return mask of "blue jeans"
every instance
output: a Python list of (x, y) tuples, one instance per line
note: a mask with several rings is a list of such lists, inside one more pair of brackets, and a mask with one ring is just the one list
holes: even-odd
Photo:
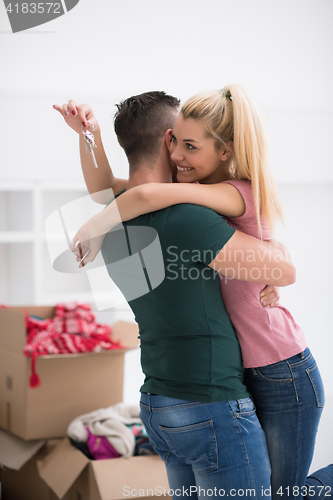
[[(272, 470), (272, 499), (283, 500), (302, 499), (306, 494), (305, 486), (307, 482), (307, 477), (313, 456), (316, 436), (319, 422), (324, 405), (324, 390), (320, 374), (315, 361), (308, 347), (305, 351), (286, 360), (265, 367), (247, 369), (245, 375), (245, 383), (253, 398), (259, 420), (266, 436), (267, 443)], [(317, 488), (309, 492), (309, 498), (316, 499), (321, 491)], [(315, 484), (310, 481), (309, 486)]]
[(239, 400), (214, 403), (206, 403), (187, 401), (161, 396), (141, 393), (140, 417), (145, 425), (151, 444), (164, 461), (166, 466), (171, 496), (176, 500), (183, 498), (219, 498), (228, 496), (237, 499), (246, 497), (270, 499), (270, 467), (265, 437), (257, 418), (252, 400), (248, 398)]

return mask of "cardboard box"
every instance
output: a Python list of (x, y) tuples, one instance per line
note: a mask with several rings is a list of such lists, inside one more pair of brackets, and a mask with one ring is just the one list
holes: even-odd
[(2, 500), (57, 500), (56, 495), (43, 480), (39, 475), (37, 465), (37, 461), (42, 459), (54, 449), (61, 440), (39, 441), (25, 441), (4, 431), (0, 430), (0, 454), (1, 476), (1, 496)]
[(26, 344), (25, 311), (30, 315), (34, 315), (44, 318), (54, 317), (54, 307), (48, 306), (34, 307), (33, 306), (5, 309), (0, 308), (0, 427), (26, 440), (62, 437), (66, 436), (67, 425), (79, 415), (91, 412), (97, 409), (110, 406), (123, 400), (124, 352), (138, 346), (138, 328), (136, 324), (120, 321), (112, 326), (112, 340), (119, 340), (126, 349), (111, 350), (97, 353), (39, 356), (35, 366), (41, 380), (41, 385), (36, 388), (29, 388), (29, 379), (31, 372), (31, 359), (22, 354)]
[(165, 467), (159, 456), (134, 457), (95, 461), (91, 461), (77, 449), (71, 445), (68, 439), (33, 442), (27, 442), (0, 430), (0, 464), (5, 465), (2, 469), (2, 500), (117, 500), (146, 498), (150, 500), (159, 498), (170, 499), (167, 493), (169, 489)]
[(48, 456), (38, 462), (39, 474), (58, 498), (65, 500), (120, 500), (146, 497), (150, 500), (157, 498), (170, 498), (167, 494), (169, 489), (165, 465), (158, 455), (139, 457), (121, 458), (105, 460), (91, 461), (71, 444), (66, 437)]

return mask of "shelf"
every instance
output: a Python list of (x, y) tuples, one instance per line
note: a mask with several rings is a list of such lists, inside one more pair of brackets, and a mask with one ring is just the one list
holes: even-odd
[(34, 281), (35, 275), (35, 269), (33, 256), (34, 252), (34, 246), (32, 242), (12, 242), (10, 243), (2, 243), (0, 246), (0, 273), (1, 277), (0, 284), (0, 303), (9, 305), (20, 304), (26, 304), (33, 303), (35, 299)]
[(31, 191), (35, 188), (36, 184), (28, 182), (26, 183), (16, 183), (12, 182), (4, 185), (0, 185), (0, 192), (7, 192), (26, 191)]
[(61, 242), (64, 240), (64, 232), (58, 232), (54, 231), (56, 232), (48, 232), (46, 236), (46, 232), (42, 233), (41, 237), (44, 242), (48, 241)]
[(3, 186), (0, 192), (0, 234), (11, 232), (19, 232), (23, 233), (29, 231), (33, 231), (33, 192), (28, 190), (6, 191)]
[(39, 305), (54, 305), (58, 303), (69, 302), (87, 303), (93, 305), (94, 303), (93, 297), (91, 292), (87, 291), (83, 292), (64, 292), (44, 292), (42, 296), (39, 301)]
[[(81, 304), (90, 304), (94, 310), (96, 308), (95, 301), (93, 295), (91, 291), (86, 291), (84, 292), (60, 292), (54, 293), (48, 292), (44, 293), (38, 302), (38, 305), (54, 305), (60, 303), (67, 302), (71, 302), (75, 301)], [(100, 310), (99, 313), (102, 314), (108, 309), (108, 302), (107, 298), (102, 293), (97, 295), (99, 305), (105, 303), (105, 309)], [(124, 303), (112, 308), (113, 311), (130, 311), (128, 304), (124, 302)]]
[(30, 231), (4, 231), (0, 232), (0, 243), (15, 243), (28, 242), (32, 242), (35, 240), (35, 236), (34, 232)]
[[(63, 183), (40, 182), (36, 183), (9, 182), (0, 186), (0, 303), (11, 305), (50, 305), (58, 303), (76, 301), (82, 303), (90, 303), (95, 309), (110, 308), (117, 303), (116, 310), (127, 310), (128, 306), (116, 301), (117, 292), (113, 289), (106, 291), (110, 284), (108, 279), (104, 288), (98, 279), (93, 294), (87, 272), (63, 273), (54, 270), (50, 259), (48, 242), (52, 245), (53, 258), (64, 251), (64, 233), (61, 228), (64, 223), (69, 236), (74, 235), (84, 222), (101, 210), (101, 206), (92, 201), (84, 185), (68, 182)], [(52, 214), (51, 221), (48, 225), (48, 232), (46, 240), (45, 220)]]
[(67, 189), (54, 189), (50, 187), (44, 190), (43, 189), (41, 203), (42, 201), (42, 210), (41, 214), (42, 218), (42, 223), (44, 223), (46, 219), (49, 215), (55, 211), (76, 200), (83, 197), (88, 196), (88, 192), (81, 189), (75, 189), (67, 187)]
[(74, 191), (82, 191), (84, 194), (88, 194), (87, 188), (84, 184), (72, 183), (61, 183), (57, 182), (59, 183), (42, 183), (41, 188), (44, 192), (49, 191), (57, 191), (61, 192)]

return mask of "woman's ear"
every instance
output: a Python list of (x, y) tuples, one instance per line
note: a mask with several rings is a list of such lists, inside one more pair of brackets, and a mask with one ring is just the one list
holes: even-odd
[(171, 139), (172, 129), (168, 129), (165, 133), (165, 140), (168, 150), (170, 150)]
[(222, 161), (226, 161), (233, 155), (234, 151), (233, 145), (233, 141), (229, 141), (222, 146), (221, 155), (221, 159)]

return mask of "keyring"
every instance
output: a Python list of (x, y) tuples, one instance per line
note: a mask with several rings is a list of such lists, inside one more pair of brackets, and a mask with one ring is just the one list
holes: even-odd
[[(88, 121), (87, 122), (87, 126), (88, 124), (91, 128), (90, 132), (88, 129), (89, 132), (93, 134), (94, 130), (94, 125), (92, 124)], [(87, 127), (83, 127), (83, 125), (81, 125), (81, 130), (84, 134), (87, 130), (83, 130), (86, 129), (87, 129)]]

